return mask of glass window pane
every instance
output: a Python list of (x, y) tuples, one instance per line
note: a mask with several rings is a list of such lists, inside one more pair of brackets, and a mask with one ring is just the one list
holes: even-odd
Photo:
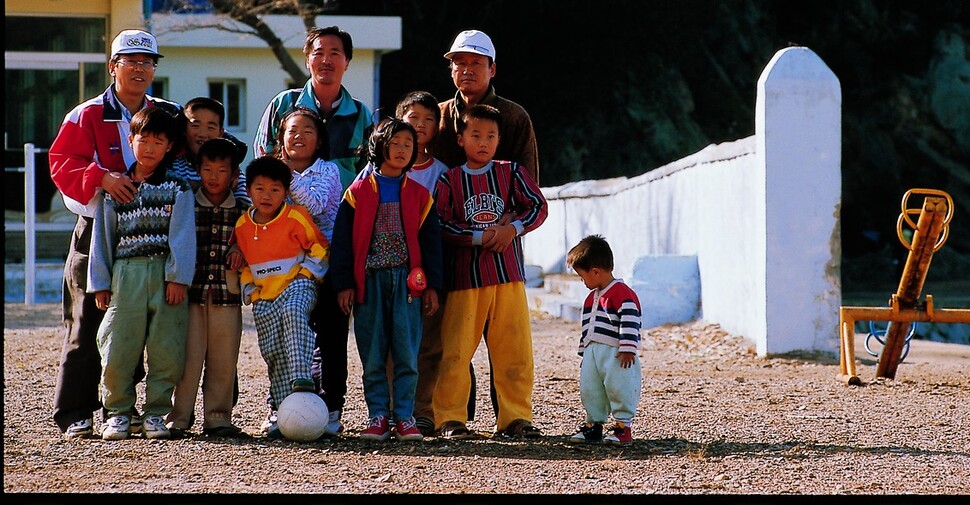
[(241, 104), (240, 87), (238, 84), (227, 84), (226, 103), (225, 103), (227, 115), (227, 127), (237, 127), (241, 125), (241, 112), (240, 108)]
[(73, 18), (61, 17), (19, 16), (5, 16), (5, 51), (34, 52), (57, 52), (106, 53), (109, 42), (105, 40), (106, 20), (101, 17)]

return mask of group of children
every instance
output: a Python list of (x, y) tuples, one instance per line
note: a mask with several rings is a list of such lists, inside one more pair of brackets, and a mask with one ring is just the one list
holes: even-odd
[[(282, 118), (273, 153), (254, 159), (245, 169), (245, 188), (237, 187), (246, 146), (222, 130), (224, 111), (217, 100), (193, 99), (183, 109), (182, 124), (162, 109), (146, 108), (134, 115), (129, 136), (137, 161), (128, 174), (139, 187), (135, 201), (121, 205), (106, 194), (99, 197), (87, 284), (106, 314), (97, 339), (105, 365), (101, 391), (108, 416), (102, 439), (127, 439), (136, 410), (134, 371), (143, 358), (148, 361), (142, 433), (148, 438), (176, 438), (191, 428), (201, 379), (204, 435), (247, 436), (231, 422), (238, 395), (236, 368), (242, 328), (241, 305), (252, 305), (260, 352), (268, 368), (270, 414), (263, 428), (269, 438), (281, 437), (274, 414), (285, 396), (295, 392), (319, 392), (312, 376), (315, 340), (312, 313), (323, 302), (352, 317), (369, 420), (359, 437), (374, 440), (419, 440), (434, 433), (453, 440), (475, 436), (466, 426), (471, 360), (484, 336), (487, 343), (498, 404), (495, 436), (535, 439), (543, 434), (532, 422), (533, 353), (521, 237), (540, 226), (548, 216), (547, 204), (535, 179), (518, 163), (493, 159), (500, 140), (502, 118), (497, 108), (479, 104), (464, 109), (456, 139), (468, 158), (465, 164), (449, 168), (434, 158), (431, 148), (440, 118), (436, 99), (427, 92), (412, 92), (403, 98), (392, 117), (377, 124), (359, 152), (367, 164), (345, 191), (340, 183), (339, 166), (320, 155), (326, 152), (326, 125), (314, 111), (297, 107)], [(640, 307), (635, 293), (612, 275), (612, 252), (603, 238), (591, 235), (572, 248), (567, 260), (591, 290), (583, 309), (580, 386), (586, 421), (569, 442), (628, 444), (640, 390)], [(335, 298), (319, 295), (327, 270)], [(616, 422), (604, 437), (604, 425), (611, 414)], [(324, 436), (336, 436), (342, 427), (338, 421)]]

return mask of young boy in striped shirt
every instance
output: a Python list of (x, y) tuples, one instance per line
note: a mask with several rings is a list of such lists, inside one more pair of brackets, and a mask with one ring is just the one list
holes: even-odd
[[(467, 406), (471, 385), (469, 366), (487, 326), (487, 342), (499, 407), (495, 436), (512, 438), (539, 438), (542, 432), (532, 424), (533, 354), (529, 311), (526, 294), (524, 264), (521, 236), (539, 227), (548, 215), (547, 203), (538, 185), (526, 169), (516, 162), (493, 160), (500, 138), (501, 113), (491, 105), (477, 104), (466, 109), (459, 124), (458, 141), (467, 155), (467, 163), (447, 170), (438, 180), (435, 195), (443, 242), (449, 245), (444, 265), (451, 271), (446, 277), (448, 301), (445, 305), (441, 326), (442, 358), (432, 401), (441, 436), (453, 439), (471, 438), (475, 435), (467, 428)], [(512, 221), (504, 224), (503, 215), (512, 213)]]
[[(610, 246), (602, 236), (591, 235), (584, 238), (568, 252), (565, 265), (574, 269), (591, 291), (583, 303), (581, 336), (578, 353), (582, 358), (580, 370), (580, 395), (586, 414), (586, 423), (568, 439), (570, 443), (594, 443), (603, 442), (609, 445), (626, 446), (632, 443), (631, 423), (636, 413), (641, 387), (641, 369), (638, 354), (640, 347), (641, 309), (637, 294), (620, 279), (613, 277), (614, 260)], [(615, 424), (604, 437), (603, 426), (611, 414)]]

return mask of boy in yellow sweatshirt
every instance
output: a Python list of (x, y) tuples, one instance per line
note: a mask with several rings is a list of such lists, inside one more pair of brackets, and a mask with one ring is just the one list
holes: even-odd
[(310, 375), (315, 337), (309, 323), (310, 314), (316, 302), (316, 285), (323, 277), (328, 267), (329, 243), (304, 207), (286, 202), (292, 175), (288, 166), (281, 160), (268, 156), (255, 159), (247, 168), (247, 190), (254, 204), (236, 223), (235, 240), (246, 261), (241, 273), (240, 280), (244, 303), (252, 305), (260, 352), (268, 367), (271, 413), (263, 427), (269, 438), (282, 438), (276, 422), (276, 410), (285, 397), (294, 392), (317, 390)]

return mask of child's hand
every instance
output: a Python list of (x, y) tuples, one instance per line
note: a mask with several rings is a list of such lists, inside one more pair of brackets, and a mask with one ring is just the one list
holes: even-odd
[(181, 303), (186, 299), (188, 286), (187, 285), (171, 282), (166, 282), (166, 302), (171, 305), (177, 305)]
[(618, 352), (617, 357), (619, 360), (622, 368), (630, 368), (634, 362), (635, 358), (635, 353), (627, 352)]
[(111, 298), (111, 294), (110, 290), (105, 290), (101, 291), (97, 291), (95, 294), (96, 305), (99, 310), (105, 311), (110, 303)]
[(507, 212), (501, 216), (497, 223), (497, 225), (503, 226), (511, 223), (515, 219), (515, 214), (511, 212)]
[(337, 299), (338, 305), (341, 309), (346, 315), (350, 315), (353, 307), (354, 289), (346, 289), (337, 293)]
[(238, 248), (233, 247), (228, 251), (227, 256), (227, 265), (229, 269), (237, 271), (242, 269), (246, 264), (245, 258), (241, 252)]
[[(498, 225), (490, 227), (483, 236), (483, 247), (488, 250), (499, 253), (503, 252), (511, 243), (516, 235), (516, 229), (512, 224), (506, 225)], [(488, 231), (494, 232), (489, 235)]]
[(431, 316), (435, 314), (439, 308), (439, 302), (436, 290), (435, 289), (427, 288), (422, 295), (422, 301), (426, 317), (427, 316)]

